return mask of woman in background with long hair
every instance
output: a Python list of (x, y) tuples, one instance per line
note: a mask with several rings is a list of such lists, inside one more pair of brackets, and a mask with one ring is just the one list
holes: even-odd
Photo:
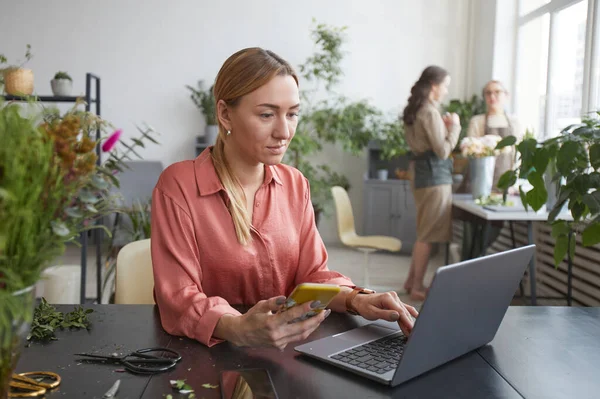
[(412, 178), (411, 185), (417, 210), (417, 240), (413, 248), (411, 267), (404, 287), (413, 300), (421, 301), (425, 299), (427, 290), (424, 284), (424, 278), (430, 256), (432, 243), (450, 242), (452, 233), (452, 161), (449, 157), (457, 142), (461, 129), (459, 117), (455, 113), (442, 116), (438, 110), (439, 104), (448, 92), (450, 77), (447, 71), (437, 66), (429, 66), (422, 73), (418, 81), (413, 85), (407, 105), (403, 113), (407, 143), (413, 154), (411, 165)]

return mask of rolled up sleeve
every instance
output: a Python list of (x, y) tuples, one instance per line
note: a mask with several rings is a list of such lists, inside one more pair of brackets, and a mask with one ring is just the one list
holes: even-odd
[(300, 252), (298, 269), (296, 274), (295, 285), (306, 282), (334, 284), (346, 286), (355, 286), (351, 279), (337, 272), (329, 270), (327, 266), (327, 262), (328, 258), (326, 249), (315, 223), (314, 209), (310, 197), (310, 187), (307, 179), (304, 177), (304, 203), (303, 218), (300, 236)]
[(159, 309), (162, 326), (170, 334), (184, 336), (195, 339), (209, 347), (223, 341), (213, 337), (214, 330), (221, 316), (225, 314), (241, 315), (222, 297), (207, 297), (202, 288), (202, 272), (192, 219), (184, 206), (178, 204), (158, 187), (154, 189), (152, 200), (152, 226), (151, 251), (155, 286), (154, 289), (155, 299)]

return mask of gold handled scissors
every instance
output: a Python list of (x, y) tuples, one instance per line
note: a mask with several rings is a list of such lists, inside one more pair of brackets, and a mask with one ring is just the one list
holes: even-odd
[(36, 371), (17, 374), (13, 374), (10, 384), (10, 390), (7, 397), (18, 398), (44, 396), (48, 390), (53, 389), (59, 386), (61, 382), (61, 377), (56, 373), (44, 371)]

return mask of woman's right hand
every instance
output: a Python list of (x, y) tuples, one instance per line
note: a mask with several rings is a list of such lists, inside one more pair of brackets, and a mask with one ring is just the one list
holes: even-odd
[(455, 125), (460, 126), (460, 119), (457, 113), (447, 113), (443, 116), (443, 120), (448, 129)]
[(329, 314), (331, 310), (325, 310), (306, 320), (290, 323), (291, 321), (304, 315), (312, 310), (311, 305), (318, 307), (321, 303), (308, 302), (291, 308), (284, 312), (276, 313), (285, 301), (285, 297), (275, 297), (268, 300), (262, 300), (255, 305), (247, 312), (241, 316), (225, 315), (219, 320), (219, 324), (225, 322), (221, 330), (225, 330), (225, 338), (236, 346), (263, 347), (274, 347), (282, 350), (290, 343), (306, 339), (321, 323)]

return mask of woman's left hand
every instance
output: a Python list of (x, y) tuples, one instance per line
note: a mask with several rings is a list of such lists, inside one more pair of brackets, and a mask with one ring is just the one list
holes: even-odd
[(413, 317), (418, 317), (418, 311), (412, 306), (403, 303), (399, 298), (396, 292), (390, 290), (390, 292), (361, 295), (357, 295), (353, 300), (353, 305), (362, 317), (368, 320), (374, 320), (381, 319), (389, 321), (397, 321), (403, 333), (407, 336), (411, 333), (414, 324)]

